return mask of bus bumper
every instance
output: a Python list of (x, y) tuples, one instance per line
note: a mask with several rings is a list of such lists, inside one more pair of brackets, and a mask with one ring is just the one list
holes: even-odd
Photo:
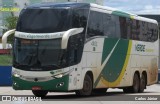
[(47, 81), (41, 82), (35, 82), (23, 80), (21, 78), (12, 76), (13, 82), (12, 87), (14, 88), (12, 89), (19, 90), (31, 90), (34, 88), (32, 87), (37, 87), (42, 88), (39, 90), (43, 90), (58, 91), (68, 91), (69, 79), (69, 75), (65, 75), (67, 76), (63, 76), (62, 78), (58, 78)]

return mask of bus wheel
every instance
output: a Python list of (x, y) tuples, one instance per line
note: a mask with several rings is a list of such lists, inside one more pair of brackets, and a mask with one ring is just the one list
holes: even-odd
[(32, 93), (37, 97), (45, 97), (47, 95), (48, 91), (46, 90), (32, 90)]
[(93, 86), (91, 77), (90, 76), (86, 74), (85, 78), (84, 79), (83, 88), (80, 90), (76, 91), (76, 95), (81, 96), (87, 96), (91, 95)]
[(133, 86), (131, 86), (131, 92), (134, 93), (138, 93), (140, 86), (140, 81), (139, 76), (136, 72), (134, 75), (133, 82)]
[(123, 88), (123, 92), (126, 93), (138, 93), (139, 92), (140, 84), (140, 80), (138, 74), (135, 73), (134, 76), (133, 81), (133, 85), (131, 87), (127, 87)]
[(140, 93), (144, 92), (144, 90), (146, 87), (146, 79), (143, 73), (142, 76), (140, 80), (140, 86), (139, 91)]
[(106, 92), (108, 88), (102, 88), (100, 89), (95, 89), (91, 92), (94, 94), (106, 94)]

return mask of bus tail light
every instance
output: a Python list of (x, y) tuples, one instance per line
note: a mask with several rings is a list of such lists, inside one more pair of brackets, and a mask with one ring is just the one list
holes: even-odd
[(38, 86), (34, 86), (33, 85), (32, 90), (42, 90), (42, 88)]

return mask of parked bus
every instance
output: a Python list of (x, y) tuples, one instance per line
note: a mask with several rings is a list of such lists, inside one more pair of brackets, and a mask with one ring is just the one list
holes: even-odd
[[(108, 88), (121, 88), (125, 93), (130, 92), (134, 93), (143, 92), (147, 85), (151, 85), (157, 82), (158, 76), (159, 39), (158, 32), (158, 24), (156, 20), (146, 18), (125, 12), (112, 8), (95, 4), (81, 3), (44, 3), (42, 4), (36, 4), (25, 8), (21, 11), (15, 32), (15, 34), (13, 49), (13, 66), (12, 71), (13, 85), (13, 89), (18, 90), (32, 90), (34, 95), (43, 97), (47, 95), (48, 92), (76, 92), (77, 95), (89, 96), (93, 93), (105, 93)], [(3, 44), (5, 47), (6, 38), (3, 39)], [(14, 32), (12, 29), (10, 33)]]

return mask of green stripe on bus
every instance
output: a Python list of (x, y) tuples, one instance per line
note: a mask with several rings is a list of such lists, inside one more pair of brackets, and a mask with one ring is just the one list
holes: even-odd
[[(129, 41), (130, 40), (120, 39), (111, 56), (108, 61), (104, 67), (96, 80), (96, 82), (94, 84), (94, 89), (97, 86), (101, 78), (102, 77), (109, 82), (114, 82), (119, 76), (122, 70), (125, 63), (127, 53), (128, 49)], [(113, 47), (108, 46), (110, 45), (110, 43), (114, 44), (112, 43), (113, 41), (114, 40), (106, 39), (105, 38), (103, 49), (102, 61), (103, 63), (109, 53), (108, 54), (104, 53), (107, 51), (105, 50), (112, 50)], [(114, 39), (115, 44), (118, 40), (119, 39)], [(108, 43), (108, 44), (104, 44), (106, 43)], [(107, 49), (108, 47), (110, 49)], [(106, 42), (107, 41), (109, 42)]]
[[(48, 81), (40, 82), (34, 82), (23, 80), (19, 78), (12, 76), (13, 82), (14, 83), (16, 83), (16, 85), (13, 84), (13, 88), (16, 90), (32, 90), (33, 85), (34, 86), (38, 86), (42, 88), (42, 90), (47, 90), (62, 91), (68, 91), (69, 79), (69, 75), (65, 75), (67, 76), (63, 76), (63, 77), (58, 79), (57, 77), (57, 79), (53, 79)], [(60, 87), (56, 87), (58, 86), (56, 85), (60, 83), (64, 83), (64, 85)]]
[(119, 76), (123, 68), (124, 63), (126, 58), (128, 47), (128, 45), (129, 41), (127, 40), (123, 40), (121, 39), (117, 45), (110, 58), (104, 68), (102, 72), (103, 78), (109, 82), (114, 82)]
[(118, 40), (118, 39), (109, 38), (111, 39), (106, 38), (108, 39), (104, 39), (103, 51), (102, 55), (102, 59), (101, 64), (102, 64), (111, 51), (115, 45)]
[(112, 14), (115, 15), (119, 16), (126, 17), (130, 18), (130, 14), (124, 12), (118, 11), (113, 11)]

